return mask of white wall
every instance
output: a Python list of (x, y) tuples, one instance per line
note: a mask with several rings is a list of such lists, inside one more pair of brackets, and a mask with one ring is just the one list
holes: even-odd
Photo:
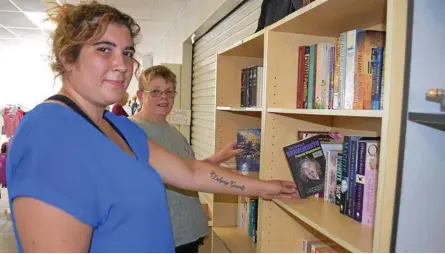
[(182, 63), (182, 50), (183, 42), (215, 11), (223, 4), (224, 0), (190, 0), (182, 16), (177, 19), (167, 34), (153, 52), (153, 64), (168, 63)]
[[(7, 104), (22, 104), (28, 111), (48, 97), (58, 92), (61, 88), (61, 84), (59, 80), (54, 81), (54, 73), (51, 71), (48, 60), (50, 52), (50, 48), (48, 42), (33, 42), (29, 43), (22, 43), (15, 46), (10, 46), (0, 49), (0, 68), (1, 72), (0, 93), (0, 108)], [(137, 79), (133, 76), (128, 89), (129, 99), (136, 94), (138, 84)], [(127, 113), (132, 112), (128, 106), (126, 108)], [(138, 58), (138, 62), (142, 62), (142, 58)]]
[(22, 104), (25, 108), (30, 109), (60, 89), (60, 82), (54, 82), (54, 75), (50, 69), (48, 60), (49, 54), (49, 48), (47, 43), (41, 43), (33, 42), (28, 44), (19, 44), (0, 51), (0, 68), (1, 72), (0, 93), (0, 107), (6, 104)]

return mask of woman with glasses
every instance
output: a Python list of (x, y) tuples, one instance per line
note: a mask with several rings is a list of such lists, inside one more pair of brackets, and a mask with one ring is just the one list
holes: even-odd
[[(173, 126), (167, 122), (167, 115), (171, 112), (176, 94), (176, 87), (177, 81), (176, 76), (171, 70), (164, 66), (160, 65), (150, 67), (143, 72), (139, 79), (139, 88), (137, 95), (142, 105), (140, 112), (130, 117), (130, 119), (143, 129), (148, 136), (168, 151), (186, 159), (194, 159), (194, 154), (191, 147), (184, 136)], [(167, 185), (167, 198), (173, 229), (176, 251), (179, 253), (196, 253), (205, 236), (208, 234), (208, 220), (200, 201), (197, 192), (186, 191)], [(239, 151), (235, 143), (227, 145), (227, 147), (211, 157), (206, 160), (208, 161), (217, 164), (232, 157)]]

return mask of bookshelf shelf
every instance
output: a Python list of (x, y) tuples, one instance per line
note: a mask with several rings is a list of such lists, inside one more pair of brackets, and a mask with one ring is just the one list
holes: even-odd
[(410, 121), (425, 125), (440, 130), (445, 131), (445, 113), (434, 113), (414, 112), (409, 112), (408, 117)]
[(341, 214), (340, 214), (338, 206), (326, 202), (321, 199), (310, 198), (306, 200), (290, 201), (273, 200), (274, 202), (294, 216), (318, 231), (347, 250), (353, 252), (371, 252), (372, 248), (372, 242), (373, 232), (372, 228), (367, 227), (352, 219)]
[(320, 109), (297, 109), (275, 108), (267, 108), (267, 112), (271, 113), (292, 114), (311, 115), (332, 116), (336, 116), (357, 117), (380, 118), (383, 116), (383, 111), (379, 110), (342, 110)]
[(262, 108), (250, 107), (225, 107), (219, 106), (215, 109), (223, 111), (229, 111), (246, 112), (262, 112), (263, 109)]
[[(236, 138), (238, 129), (261, 128), (260, 179), (293, 179), (283, 148), (300, 140), (300, 132), (333, 132), (345, 136), (356, 136), (379, 137), (378, 173), (377, 190), (373, 190), (374, 198), (373, 226), (367, 226), (341, 213), (338, 206), (322, 199), (309, 198), (296, 201), (269, 201), (258, 199), (257, 242), (253, 242), (246, 229), (240, 226), (246, 218), (242, 206), (247, 207), (243, 197), (223, 195), (213, 195), (212, 203), (213, 241), (218, 247), (212, 252), (303, 252), (304, 241), (313, 240), (333, 242), (338, 252), (390, 252), (394, 206), (402, 112), (402, 97), (404, 85), (407, 1), (367, 0), (317, 0), (272, 25), (238, 42), (216, 55), (216, 93), (214, 153)], [(308, 78), (309, 60), (303, 63), (305, 68), (301, 68), (299, 46), (305, 46), (305, 57), (312, 56), (312, 88), (320, 92), (311, 99), (332, 96), (319, 91), (327, 87), (327, 72), (333, 73), (340, 68), (327, 60), (341, 58), (333, 53), (316, 67), (314, 51), (308, 52), (306, 47), (322, 43), (333, 43), (338, 41), (341, 34), (355, 29), (368, 29), (386, 32), (384, 55), (382, 72), (376, 72), (382, 79), (380, 105), (373, 107), (382, 110), (369, 110), (369, 106), (362, 110), (341, 109), (341, 105), (333, 109), (303, 109), (300, 97), (309, 100), (307, 94), (301, 97), (301, 74), (303, 69)], [(257, 77), (262, 77), (257, 84), (257, 103), (247, 103), (253, 107), (240, 107), (245, 104), (241, 99), (241, 87), (246, 87), (245, 70), (257, 66), (263, 66), (256, 69)], [(368, 85), (359, 93), (352, 92), (356, 101), (370, 95), (369, 82), (365, 81)], [(411, 113), (412, 121), (433, 121), (424, 116)], [(356, 76), (353, 83), (349, 80), (349, 89), (355, 89)], [(326, 107), (330, 101), (326, 99), (318, 104)], [(316, 79), (320, 74), (325, 83)], [(350, 64), (349, 71), (357, 68)], [(357, 84), (362, 87), (361, 79)]]
[(219, 55), (230, 56), (235, 56), (240, 57), (238, 56), (249, 57), (262, 57), (264, 48), (264, 30), (261, 30), (235, 43), (226, 49), (220, 52)]
[(333, 37), (344, 31), (360, 28), (368, 28), (385, 23), (386, 17), (386, 10), (387, 0), (369, 0), (365, 1), (355, 0), (318, 0), (300, 9), (274, 24), (270, 28), (271, 31), (278, 32), (292, 33)]
[(232, 253), (256, 253), (256, 248), (255, 243), (253, 243), (251, 238), (248, 236), (247, 232), (240, 228), (236, 227), (214, 227), (213, 229), (214, 233), (218, 236), (228, 250)]

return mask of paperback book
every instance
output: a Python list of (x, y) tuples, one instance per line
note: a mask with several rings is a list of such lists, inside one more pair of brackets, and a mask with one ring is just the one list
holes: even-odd
[(300, 198), (306, 198), (320, 192), (324, 191), (326, 161), (321, 144), (318, 137), (314, 136), (294, 143), (283, 148), (292, 176), (299, 192)]

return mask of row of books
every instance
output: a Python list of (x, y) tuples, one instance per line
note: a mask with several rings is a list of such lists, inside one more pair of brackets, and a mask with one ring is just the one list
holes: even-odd
[(321, 132), (298, 132), (299, 141), (283, 148), (289, 166), (301, 198), (316, 196), (339, 206), (339, 212), (365, 225), (372, 227), (374, 223), (374, 218), (378, 175), (379, 137), (349, 136), (343, 136), (337, 133)]
[(384, 31), (363, 30), (357, 29), (341, 33), (339, 37), (334, 39), (334, 43), (325, 42), (309, 45), (300, 46), (298, 49), (298, 68), (296, 108), (301, 109), (321, 109), (378, 110), (383, 109), (384, 67), (384, 51), (386, 35)]
[(241, 72), (241, 96), (240, 107), (261, 107), (262, 103), (262, 95), (264, 79), (263, 78), (263, 66), (259, 65), (258, 66), (254, 66), (242, 69)]
[(251, 238), (253, 243), (257, 243), (257, 236), (258, 214), (258, 199), (256, 198), (240, 197), (240, 201), (238, 204), (238, 227), (244, 230)]

